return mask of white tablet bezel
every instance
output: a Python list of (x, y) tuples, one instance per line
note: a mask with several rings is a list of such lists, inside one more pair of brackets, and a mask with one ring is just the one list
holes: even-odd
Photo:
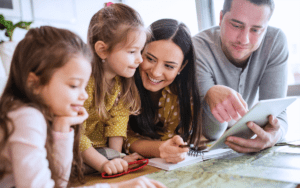
[(285, 97), (287, 98), (270, 99), (266, 100), (262, 100), (260, 101), (256, 104), (240, 119), (229, 129), (216, 141), (207, 149), (210, 150), (221, 148), (228, 147), (224, 142), (228, 136), (234, 136), (241, 137), (247, 139), (251, 138), (254, 134), (247, 126), (246, 123), (250, 121), (252, 121), (262, 127), (268, 122), (268, 117), (269, 115), (273, 115), (276, 117), (283, 111), (292, 103), (298, 98), (295, 97)]

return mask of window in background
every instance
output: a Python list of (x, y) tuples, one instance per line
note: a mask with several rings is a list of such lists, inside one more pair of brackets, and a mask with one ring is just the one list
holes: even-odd
[(180, 21), (186, 24), (190, 30), (192, 35), (198, 34), (198, 26), (196, 9), (195, 0), (184, 0), (186, 1), (178, 0), (142, 0), (144, 1), (136, 0), (122, 0), (122, 2), (130, 6), (139, 12), (144, 21), (146, 28), (153, 22), (159, 19), (166, 18), (172, 18)]
[[(295, 21), (300, 19), (300, 13), (299, 9), (300, 5), (300, 0), (274, 0), (275, 4), (275, 9), (273, 15), (270, 20), (269, 25), (276, 27), (281, 28), (287, 37), (289, 49), (289, 61), (288, 59), (289, 69), (288, 84), (291, 85), (297, 84), (298, 86), (300, 83), (300, 25), (298, 21)], [(224, 0), (214, 0), (215, 22), (218, 26), (219, 22), (219, 15), (223, 5)]]

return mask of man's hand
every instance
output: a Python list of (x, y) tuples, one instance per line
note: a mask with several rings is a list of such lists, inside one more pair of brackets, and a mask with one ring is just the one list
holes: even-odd
[(280, 126), (278, 120), (278, 119), (271, 115), (270, 114), (268, 124), (262, 129), (260, 126), (252, 122), (248, 122), (247, 125), (257, 136), (255, 139), (245, 139), (237, 137), (231, 136), (228, 137), (225, 142), (229, 147), (238, 152), (242, 153), (257, 152), (266, 148), (274, 146), (279, 139), (280, 139), (282, 132), (280, 132)]
[(180, 148), (179, 145), (183, 145), (185, 144), (182, 138), (178, 135), (177, 135), (172, 138), (164, 142), (159, 148), (160, 153), (160, 157), (166, 160), (166, 162), (173, 163), (177, 163), (184, 160), (189, 149), (187, 148)]
[(243, 99), (239, 93), (232, 89), (228, 87), (220, 85), (215, 85), (208, 90), (205, 96), (205, 99), (210, 108), (212, 113), (217, 120), (221, 123), (226, 122), (224, 121), (229, 122), (231, 119), (238, 120), (240, 116), (244, 116), (248, 110), (247, 104)]

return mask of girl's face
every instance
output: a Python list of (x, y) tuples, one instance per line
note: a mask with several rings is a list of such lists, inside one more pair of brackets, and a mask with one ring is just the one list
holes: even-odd
[(182, 64), (184, 57), (184, 55), (180, 47), (173, 42), (169, 40), (161, 40), (155, 41), (150, 43), (145, 46), (143, 53), (143, 61), (139, 68), (140, 73), (143, 85), (147, 90), (154, 92), (160, 91), (165, 87), (169, 85), (173, 82), (179, 71), (181, 71)]
[(128, 39), (127, 37), (128, 44), (120, 43), (116, 45), (111, 53), (107, 56), (106, 61), (107, 61), (105, 69), (105, 74), (110, 75), (105, 77), (109, 78), (113, 78), (117, 75), (128, 78), (133, 76), (136, 70), (136, 69), (143, 60), (141, 56), (141, 52), (145, 44), (146, 40), (146, 33), (143, 31), (131, 31), (128, 35)]
[(58, 116), (77, 116), (79, 111), (82, 106), (83, 108), (84, 101), (88, 98), (88, 94), (86, 93), (85, 88), (88, 82), (91, 72), (91, 64), (84, 57), (80, 56), (76, 57), (71, 59), (62, 67), (56, 70), (52, 76), (48, 84), (40, 87), (39, 93), (50, 108), (53, 113)]

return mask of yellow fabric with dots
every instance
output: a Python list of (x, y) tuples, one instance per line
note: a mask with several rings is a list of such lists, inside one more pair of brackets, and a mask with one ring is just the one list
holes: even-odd
[[(178, 125), (180, 121), (180, 113), (179, 103), (177, 99), (177, 95), (173, 94), (168, 86), (164, 88), (162, 92), (162, 96), (159, 100), (159, 105), (158, 103), (159, 108), (158, 113), (159, 121), (163, 123), (166, 130), (164, 133), (159, 133), (162, 135), (161, 140), (164, 141), (169, 139), (175, 136), (175, 130)], [(124, 146), (126, 153), (129, 153), (129, 149), (132, 143), (140, 139), (144, 139), (151, 140), (153, 139), (143, 136), (142, 136), (137, 133), (136, 133), (130, 129), (128, 129), (127, 134), (127, 139), (125, 139)]]
[(91, 77), (86, 88), (89, 98), (85, 101), (84, 106), (87, 111), (89, 115), (88, 119), (83, 123), (83, 129), (81, 134), (80, 143), (80, 151), (83, 151), (87, 149), (92, 146), (95, 147), (107, 147), (107, 137), (121, 136), (126, 138), (126, 134), (129, 117), (129, 109), (124, 106), (122, 101), (117, 101), (122, 88), (120, 81), (120, 79), (117, 75), (115, 78), (115, 83), (112, 89), (111, 94), (106, 93), (105, 100), (105, 106), (108, 113), (110, 114), (111, 118), (104, 122), (101, 120), (96, 109), (95, 104), (94, 93), (95, 89), (94, 83), (94, 79), (95, 78)]

